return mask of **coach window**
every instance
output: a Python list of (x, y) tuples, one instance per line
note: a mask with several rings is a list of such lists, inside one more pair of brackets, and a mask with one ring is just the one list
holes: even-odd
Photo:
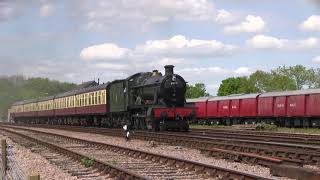
[(90, 92), (89, 97), (89, 103), (87, 104), (91, 105), (92, 103), (92, 94)]
[(78, 94), (75, 98), (76, 107), (80, 106), (79, 105), (79, 99)]
[(105, 104), (106, 102), (105, 103), (106, 99), (106, 94), (105, 93), (107, 92), (103, 91), (102, 94), (101, 98), (102, 96), (102, 104)]
[(94, 93), (91, 93), (91, 104), (94, 105), (95, 104), (94, 101), (95, 103), (94, 97)]
[(96, 104), (99, 104), (98, 100), (99, 96), (98, 92), (99, 93), (97, 90), (96, 95)]
[(100, 106), (101, 102), (101, 91), (99, 91), (98, 94), (98, 102), (97, 102)]
[(84, 94), (82, 94), (81, 97), (81, 106), (84, 106)]
[(85, 95), (81, 94), (81, 106), (84, 106), (84, 96)]
[(80, 106), (80, 98), (78, 94), (76, 97), (76, 105), (77, 107)]

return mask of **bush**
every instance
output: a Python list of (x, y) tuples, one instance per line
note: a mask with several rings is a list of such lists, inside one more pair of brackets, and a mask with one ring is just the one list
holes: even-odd
[(86, 158), (82, 159), (81, 158), (81, 163), (86, 167), (92, 167), (94, 164), (94, 160)]
[(278, 129), (279, 128), (275, 125), (270, 124), (266, 124), (262, 123), (264, 124), (258, 124), (256, 128), (256, 130), (267, 131), (277, 131)]

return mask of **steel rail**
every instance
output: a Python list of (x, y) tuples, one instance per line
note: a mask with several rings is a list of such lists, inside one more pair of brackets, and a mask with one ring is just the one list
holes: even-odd
[[(91, 146), (97, 146), (112, 150), (116, 152), (121, 152), (139, 158), (148, 158), (154, 161), (158, 161), (162, 163), (173, 164), (177, 167), (182, 169), (186, 169), (189, 171), (196, 171), (199, 173), (203, 173), (212, 177), (221, 177), (229, 179), (270, 179), (263, 177), (246, 173), (233, 170), (216, 166), (206, 164), (194, 161), (163, 155), (135, 149), (124, 147), (93, 141), (84, 140), (84, 139), (65, 136), (50, 132), (45, 132), (37, 130), (19, 127), (14, 127), (4, 126), (10, 128), (24, 130), (36, 133), (39, 133), (47, 135), (70, 139), (69, 140), (82, 142)], [(0, 128), (3, 129), (3, 127)]]

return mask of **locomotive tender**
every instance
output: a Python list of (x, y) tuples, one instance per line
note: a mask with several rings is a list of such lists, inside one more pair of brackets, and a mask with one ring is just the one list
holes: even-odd
[(164, 75), (157, 71), (137, 73), (125, 79), (118, 80), (105, 84), (97, 85), (77, 90), (70, 91), (53, 96), (37, 99), (22, 101), (14, 103), (9, 111), (10, 120), (17, 123), (46, 124), (73, 125), (91, 126), (118, 127), (127, 124), (133, 128), (138, 129), (151, 129), (157, 131), (161, 130), (174, 129), (185, 131), (189, 130), (188, 120), (195, 118), (195, 108), (192, 106), (187, 106), (185, 97), (186, 87), (186, 82), (179, 74), (174, 74), (172, 65), (166, 65)]
[(196, 118), (198, 122), (210, 124), (225, 124), (229, 125), (234, 124), (248, 124), (260, 122), (271, 123), (281, 126), (290, 127), (320, 127), (320, 89), (306, 89), (304, 90), (287, 91), (277, 92), (273, 92), (253, 94), (241, 94), (225, 96), (207, 97), (187, 100), (188, 103), (193, 105), (197, 108), (196, 112), (197, 116)]

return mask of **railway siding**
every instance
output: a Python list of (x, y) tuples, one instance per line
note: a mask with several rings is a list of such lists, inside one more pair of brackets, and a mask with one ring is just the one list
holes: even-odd
[[(223, 168), (213, 166), (191, 161), (181, 159), (177, 158), (160, 155), (142, 151), (137, 151), (129, 148), (117, 147), (97, 142), (90, 142), (75, 138), (70, 138), (74, 141), (77, 141), (84, 142), (88, 144), (88, 146), (94, 146), (99, 144), (100, 148), (102, 146), (105, 148), (110, 147), (114, 149), (114, 151), (118, 152), (121, 151), (125, 154), (131, 155), (132, 156), (136, 156), (140, 158), (150, 158), (150, 160), (162, 163), (168, 164), (172, 164), (178, 168), (181, 169), (187, 169), (188, 171), (195, 172), (198, 174), (203, 174), (213, 177), (219, 176), (220, 177), (228, 177), (237, 179), (241, 178), (248, 179), (259, 179), (257, 178), (268, 179), (262, 177), (244, 173), (239, 172)], [(63, 138), (61, 135), (58, 135), (50, 133), (47, 133), (41, 132), (47, 135), (49, 135), (49, 134)], [(33, 132), (35, 132), (34, 129)]]

